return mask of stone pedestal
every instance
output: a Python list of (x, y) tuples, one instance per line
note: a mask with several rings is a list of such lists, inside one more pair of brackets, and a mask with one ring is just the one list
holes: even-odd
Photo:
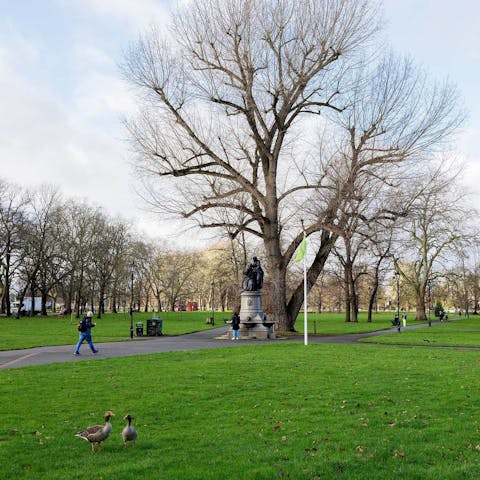
[(241, 294), (240, 325), (239, 335), (241, 339), (260, 339), (275, 338), (275, 335), (273, 331), (273, 322), (265, 322), (265, 316), (262, 309), (261, 289), (254, 291), (243, 291)]

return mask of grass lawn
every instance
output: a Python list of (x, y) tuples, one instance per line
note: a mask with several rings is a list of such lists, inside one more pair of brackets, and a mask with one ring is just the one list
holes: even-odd
[[(77, 323), (78, 319), (70, 316), (63, 318), (52, 315), (47, 317), (23, 317), (19, 319), (2, 317), (0, 321), (1, 334), (0, 339), (0, 350), (21, 349), (39, 346), (64, 345), (75, 343), (78, 339)], [(168, 335), (177, 335), (212, 328), (211, 325), (205, 325), (206, 318), (211, 316), (211, 312), (161, 312), (157, 315), (163, 319), (163, 334)], [(106, 313), (101, 319), (93, 318), (97, 325), (92, 332), (94, 342), (124, 341), (129, 339), (130, 331), (130, 315), (121, 313), (117, 314)], [(136, 322), (143, 322), (145, 336), (146, 334), (146, 320), (152, 317), (153, 313), (145, 313), (134, 313), (133, 319), (134, 335)], [(224, 325), (223, 317), (230, 318), (230, 313), (215, 312), (216, 325)]]
[[(76, 328), (79, 319), (67, 317), (62, 318), (52, 315), (48, 317), (23, 317), (19, 319), (0, 317), (0, 350), (22, 349), (40, 346), (65, 345), (75, 343), (79, 337)], [(390, 321), (393, 317), (393, 313), (382, 313), (375, 315), (372, 323), (366, 323), (366, 314), (360, 314), (360, 321), (356, 323), (345, 323), (344, 314), (328, 313), (317, 314), (312, 313), (308, 315), (310, 333), (314, 333), (315, 327), (318, 334), (349, 333), (358, 333), (390, 328)], [(161, 312), (157, 315), (163, 319), (163, 334), (168, 335), (177, 335), (212, 328), (210, 324), (206, 326), (205, 321), (207, 317), (211, 316), (211, 312)], [(129, 339), (130, 327), (130, 318), (128, 314), (107, 314), (100, 319), (93, 318), (97, 325), (93, 331), (94, 342), (124, 341)], [(133, 323), (143, 322), (144, 326), (144, 332), (146, 335), (146, 320), (152, 317), (152, 313), (135, 313)], [(215, 312), (215, 326), (224, 325), (223, 318), (231, 319), (231, 312)], [(298, 318), (296, 327), (299, 332), (303, 332), (303, 313)]]
[[(0, 427), (0, 478), (5, 479), (105, 479), (219, 480), (230, 479), (380, 479), (436, 480), (480, 478), (480, 352), (431, 349), (409, 349), (381, 346), (312, 344), (307, 346), (277, 342), (269, 345), (107, 359), (0, 371), (0, 396), (3, 406)], [(76, 431), (100, 422), (107, 409), (114, 410), (113, 431), (101, 454), (92, 454), (88, 444), (73, 435)], [(138, 444), (124, 449), (120, 435), (126, 412), (134, 416), (139, 433)]]
[(464, 318), (461, 320), (450, 321), (419, 329), (403, 331), (400, 333), (382, 335), (363, 340), (361, 341), (372, 343), (391, 344), (414, 345), (449, 346), (473, 346), (480, 347), (480, 317), (471, 315), (469, 319)]
[[(392, 328), (391, 320), (395, 317), (395, 312), (383, 312), (374, 314), (371, 324), (367, 322), (367, 312), (359, 312), (359, 321), (355, 323), (351, 322), (345, 322), (345, 313), (308, 313), (307, 319), (308, 321), (308, 333), (328, 334), (362, 333)], [(304, 332), (304, 318), (303, 313), (300, 313), (295, 326), (299, 332)], [(413, 314), (408, 315), (413, 319)]]

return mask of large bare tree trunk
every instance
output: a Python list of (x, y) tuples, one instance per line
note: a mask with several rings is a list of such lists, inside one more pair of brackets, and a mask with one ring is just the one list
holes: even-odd
[[(415, 320), (421, 321), (425, 321), (427, 318), (425, 305), (427, 285), (427, 281), (423, 281), (420, 285), (416, 292), (416, 315)], [(427, 305), (427, 309), (429, 309), (431, 305)], [(428, 303), (430, 300), (428, 298)]]
[(424, 301), (424, 296), (420, 295), (417, 295), (416, 304), (416, 315), (415, 320), (424, 321), (427, 319), (425, 305)]
[(277, 327), (279, 331), (294, 331), (295, 319), (291, 318), (288, 313), (285, 302), (286, 294), (286, 270), (283, 268), (274, 267), (270, 266), (269, 268), (270, 302), (272, 310), (273, 319), (277, 322)]

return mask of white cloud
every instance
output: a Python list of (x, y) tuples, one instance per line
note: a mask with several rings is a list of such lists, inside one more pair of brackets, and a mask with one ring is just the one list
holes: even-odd
[[(136, 214), (136, 200), (131, 184), (130, 170), (126, 162), (125, 146), (120, 140), (121, 135), (119, 113), (128, 107), (128, 100), (120, 80), (112, 75), (107, 75), (91, 73), (85, 76), (80, 75), (73, 91), (73, 99), (64, 100), (54, 85), (32, 82), (28, 74), (20, 69), (14, 59), (13, 52), (18, 48), (18, 42), (4, 44), (0, 58), (0, 103), (5, 114), (0, 117), (0, 176), (10, 181), (30, 187), (43, 183), (55, 183), (68, 196), (73, 195), (85, 197), (92, 203), (99, 204), (109, 211), (130, 217)], [(29, 50), (26, 42), (23, 38), (22, 49)]]
[(103, 50), (97, 46), (87, 43), (78, 43), (72, 46), (70, 54), (70, 66), (74, 69), (81, 72), (86, 69), (90, 70), (92, 69), (105, 68), (110, 69), (115, 68), (115, 60)]
[(88, 72), (76, 86), (73, 92), (73, 99), (77, 114), (82, 119), (94, 117), (107, 120), (114, 124), (118, 123), (119, 117), (135, 109), (133, 98), (130, 94), (126, 84), (117, 76), (95, 72)]
[(157, 0), (57, 0), (57, 3), (69, 8), (73, 7), (91, 14), (98, 16), (105, 16), (121, 24), (133, 32), (137, 32), (144, 29), (149, 23), (162, 24), (166, 23), (168, 16), (167, 9), (167, 2), (161, 2)]

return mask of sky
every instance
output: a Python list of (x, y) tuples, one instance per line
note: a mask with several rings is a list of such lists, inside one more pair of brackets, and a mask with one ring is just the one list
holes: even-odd
[[(169, 241), (175, 241), (183, 225), (162, 221), (161, 217), (149, 214), (137, 191), (126, 134), (121, 119), (133, 112), (135, 107), (132, 93), (121, 77), (118, 66), (123, 57), (123, 53), (142, 31), (152, 24), (166, 25), (168, 14), (168, 1), (142, 0), (0, 0), (0, 178), (31, 188), (47, 183), (58, 186), (65, 197), (76, 197), (103, 208), (107, 213), (132, 221), (140, 232)], [(468, 120), (457, 143), (457, 154), (467, 165), (466, 184), (475, 191), (480, 183), (480, 31), (478, 25), (480, 2), (474, 0), (384, 0), (385, 29), (382, 34), (394, 50), (409, 55), (438, 79), (448, 78), (458, 86), (469, 112)]]

